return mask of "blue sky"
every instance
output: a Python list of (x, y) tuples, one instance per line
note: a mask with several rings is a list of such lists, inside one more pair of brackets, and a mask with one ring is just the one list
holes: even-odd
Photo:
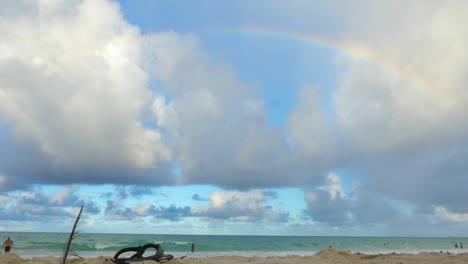
[(0, 231), (68, 231), (79, 207), (84, 204), (83, 231), (118, 233), (304, 235), (431, 236), (467, 236), (468, 210), (463, 193), (468, 185), (466, 158), (468, 143), (466, 61), (468, 57), (468, 30), (458, 27), (465, 21), (468, 4), (461, 1), (393, 1), (387, 4), (368, 1), (243, 1), (148, 1), (69, 0), (35, 3), (11, 0), (0, 3), (0, 152)]

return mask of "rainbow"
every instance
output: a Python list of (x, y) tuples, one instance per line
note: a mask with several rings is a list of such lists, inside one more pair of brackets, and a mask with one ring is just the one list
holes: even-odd
[(273, 38), (288, 39), (292, 41), (305, 42), (325, 48), (334, 50), (354, 59), (362, 61), (377, 66), (386, 72), (403, 80), (406, 80), (410, 84), (431, 97), (437, 102), (441, 102), (447, 106), (451, 104), (451, 100), (441, 93), (439, 89), (430, 85), (413, 72), (409, 70), (391, 62), (378, 54), (360, 45), (348, 42), (345, 42), (315, 34), (312, 34), (308, 32), (284, 30), (282, 29), (262, 27), (250, 25), (238, 28), (223, 28), (214, 30), (214, 32), (230, 34), (239, 34), (256, 36)]

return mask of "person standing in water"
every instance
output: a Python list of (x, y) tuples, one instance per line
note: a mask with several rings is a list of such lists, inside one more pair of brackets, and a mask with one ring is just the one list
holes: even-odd
[(13, 246), (13, 242), (10, 238), (9, 235), (6, 240), (4, 242), (2, 248), (6, 249), (5, 250), (5, 253), (11, 252), (10, 251)]

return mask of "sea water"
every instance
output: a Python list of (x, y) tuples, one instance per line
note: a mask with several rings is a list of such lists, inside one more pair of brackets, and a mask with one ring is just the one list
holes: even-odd
[[(215, 235), (169, 235), (147, 234), (100, 234), (82, 233), (72, 242), (72, 251), (80, 256), (85, 257), (107, 256), (111, 257), (119, 250), (126, 247), (133, 247), (150, 243), (158, 243), (162, 245), (166, 253), (179, 257), (183, 256), (198, 257), (221, 256), (263, 256), (312, 255), (325, 248), (333, 247), (335, 249), (372, 254), (393, 252), (400, 253), (438, 252), (464, 253), (465, 249), (453, 247), (457, 244), (462, 243), (468, 247), (468, 238), (460, 237), (329, 237), (301, 236), (237, 236)], [(61, 256), (63, 250), (69, 234), (63, 233), (15, 232), (0, 233), (0, 239), (9, 235), (14, 242), (13, 252), (24, 258), (30, 258), (36, 256)], [(195, 246), (195, 252), (191, 252), (192, 242)]]

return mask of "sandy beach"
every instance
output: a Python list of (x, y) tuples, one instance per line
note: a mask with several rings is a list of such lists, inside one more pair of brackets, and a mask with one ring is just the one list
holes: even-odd
[[(275, 257), (247, 257), (231, 256), (219, 257), (193, 258), (187, 257), (183, 259), (174, 259), (168, 262), (174, 264), (239, 264), (243, 263), (254, 264), (288, 264), (319, 263), (323, 264), (340, 263), (395, 264), (414, 264), (418, 263), (437, 264), (443, 264), (468, 263), (468, 253), (458, 254), (428, 252), (416, 254), (382, 254), (372, 255), (357, 253), (352, 253), (330, 249), (325, 249), (312, 256), (297, 256)], [(55, 264), (59, 263), (58, 257), (36, 257), (29, 259), (23, 259), (12, 252), (7, 254), (0, 254), (0, 264)], [(109, 264), (113, 263), (110, 259), (110, 257), (100, 257), (92, 258), (72, 258), (67, 262), (71, 264)], [(153, 264), (157, 262), (153, 261), (137, 262), (145, 264)]]

